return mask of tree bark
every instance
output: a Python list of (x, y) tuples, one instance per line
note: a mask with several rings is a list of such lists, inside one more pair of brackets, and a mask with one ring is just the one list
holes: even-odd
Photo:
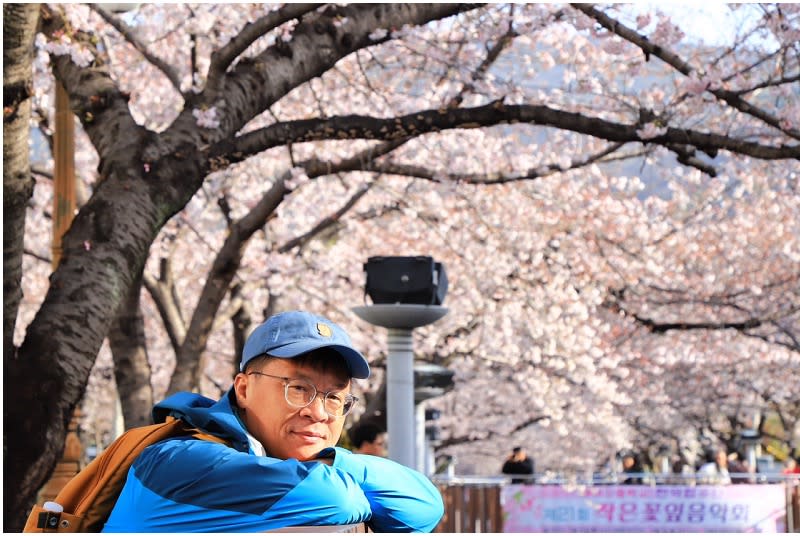
[(3, 356), (13, 355), (13, 336), (19, 304), (22, 297), (21, 287), (23, 242), (26, 204), (33, 194), (34, 181), (31, 175), (28, 144), (33, 84), (32, 60), (33, 56), (33, 45), (39, 10), (38, 4), (3, 4), (3, 90), (4, 108), (3, 131), (3, 211), (4, 215), (3, 236), (3, 291), (4, 299), (3, 322)]
[[(38, 383), (32, 389), (29, 381), (37, 376), (28, 374), (18, 380), (27, 380), (28, 384), (12, 383), (13, 374), (9, 374), (16, 357), (13, 339), (19, 305), (22, 295), (21, 289), (22, 263), (26, 204), (33, 193), (34, 183), (30, 170), (28, 139), (33, 83), (32, 76), (33, 45), (39, 14), (39, 4), (3, 4), (3, 90), (4, 96), (3, 145), (3, 301), (4, 418), (4, 445), (8, 446), (33, 430), (40, 449), (46, 452), (49, 463), (32, 471), (30, 466), (6, 455), (13, 452), (11, 448), (4, 452), (4, 525), (6, 530), (21, 530), (32, 498), (51, 473), (64, 444), (68, 416), (24, 423), (19, 428), (10, 425), (9, 414), (25, 412), (24, 402), (16, 398), (13, 386), (18, 386), (34, 395), (40, 394), (44, 387)], [(47, 366), (48, 356), (41, 356), (35, 365)]]
[[(257, 57), (241, 62), (223, 75), (219, 91), (194, 96), (168, 130), (158, 134), (148, 131), (133, 120), (127, 101), (103, 63), (103, 55), (98, 51), (92, 64), (84, 68), (73, 63), (68, 55), (50, 56), (53, 71), (70, 96), (70, 105), (100, 157), (99, 183), (86, 205), (81, 209), (62, 241), (63, 255), (61, 263), (51, 277), (48, 291), (16, 354), (4, 353), (5, 377), (5, 459), (11, 461), (4, 476), (6, 528), (19, 531), (36, 492), (50, 474), (64, 442), (66, 426), (84, 392), (97, 352), (142, 270), (152, 244), (163, 225), (189, 202), (212, 167), (194, 157), (204, 146), (235, 135), (238, 130), (294, 88), (327, 71), (348, 54), (375, 43), (368, 36), (377, 27), (401, 28), (405, 24), (419, 25), (474, 7), (456, 4), (383, 4), (373, 5), (329, 6), (324, 13), (311, 13), (310, 20), (299, 26), (291, 43), (271, 47)], [(214, 105), (219, 99), (226, 103), (219, 130), (201, 129), (192, 113), (195, 105)], [(58, 13), (42, 5), (42, 32), (49, 37), (69, 29)], [(70, 36), (91, 50), (97, 46), (91, 35), (74, 33)], [(24, 229), (24, 213), (21, 209), (11, 223), (21, 236)], [(332, 22), (344, 12), (349, 23), (337, 28)], [(7, 32), (11, 18), (4, 18), (4, 40)], [(30, 389), (31, 379), (36, 378), (36, 389)]]
[(151, 371), (147, 353), (143, 316), (140, 308), (141, 276), (137, 281), (117, 314), (116, 320), (109, 333), (109, 339), (114, 365), (114, 372), (126, 429), (152, 423), (153, 391), (150, 383)]

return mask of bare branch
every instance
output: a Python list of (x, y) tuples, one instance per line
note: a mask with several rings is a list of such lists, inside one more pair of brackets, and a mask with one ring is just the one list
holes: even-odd
[(143, 283), (156, 305), (168, 336), (173, 347), (176, 351), (184, 341), (186, 334), (186, 325), (182, 316), (180, 304), (178, 303), (172, 276), (170, 261), (168, 258), (161, 259), (159, 279), (143, 273)]

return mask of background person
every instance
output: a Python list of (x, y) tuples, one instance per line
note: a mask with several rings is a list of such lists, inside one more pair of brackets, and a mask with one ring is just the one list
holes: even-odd
[[(534, 463), (532, 459), (528, 457), (525, 451), (522, 447), (514, 447), (511, 454), (505, 461), (502, 468), (502, 473), (512, 475), (526, 475), (530, 477), (534, 472)], [(533, 478), (512, 478), (511, 483), (516, 484), (520, 483), (533, 482)]]
[(370, 422), (359, 422), (349, 430), (348, 435), (353, 448), (353, 452), (360, 454), (365, 454), (383, 457), (387, 457), (387, 439), (385, 430), (380, 425)]
[(732, 483), (747, 483), (753, 480), (748, 461), (740, 456), (738, 452), (735, 451), (728, 454), (728, 465), (727, 467)]
[(727, 453), (724, 447), (719, 447), (707, 453), (706, 462), (697, 470), (698, 483), (713, 484), (731, 484), (731, 478), (728, 469), (728, 460)]
[(787, 475), (795, 475), (800, 474), (800, 464), (799, 462), (800, 456), (796, 457), (789, 456), (785, 462), (782, 474)]
[(225, 444), (182, 437), (169, 439), (146, 448), (133, 463), (125, 485), (103, 531), (110, 532), (253, 532), (298, 525), (340, 525), (367, 522), (374, 532), (432, 531), (443, 515), (443, 501), (436, 487), (422, 474), (385, 458), (357, 455), (336, 446), (347, 415), (357, 400), (351, 393), (352, 378), (368, 378), (370, 370), (366, 359), (352, 347), (348, 335), (330, 320), (305, 312), (297, 311), (277, 314), (255, 329), (244, 346), (240, 369), (231, 388), (218, 402), (194, 393), (177, 393), (153, 408), (156, 423), (171, 415), (229, 443)]
[(638, 455), (632, 451), (624, 451), (622, 454), (622, 466), (623, 472), (626, 476), (622, 482), (622, 484), (631, 485), (643, 484), (644, 480), (643, 476), (644, 468)]

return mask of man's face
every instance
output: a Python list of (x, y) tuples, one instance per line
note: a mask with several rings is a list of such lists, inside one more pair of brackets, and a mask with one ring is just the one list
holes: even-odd
[(378, 434), (373, 442), (364, 441), (358, 453), (384, 457), (387, 457), (386, 439), (386, 433), (382, 434)]
[(254, 374), (239, 373), (233, 381), (238, 405), (242, 410), (242, 419), (250, 434), (260, 441), (270, 456), (282, 459), (295, 458), (302, 461), (310, 460), (324, 448), (335, 446), (341, 434), (345, 418), (330, 416), (325, 412), (321, 393), (340, 390), (350, 393), (350, 378), (346, 375), (325, 372), (306, 366), (298, 366), (293, 359), (273, 359), (253, 369), (270, 375), (305, 379), (316, 387), (318, 395), (309, 406), (301, 408), (290, 406), (284, 395), (284, 382), (278, 379)]

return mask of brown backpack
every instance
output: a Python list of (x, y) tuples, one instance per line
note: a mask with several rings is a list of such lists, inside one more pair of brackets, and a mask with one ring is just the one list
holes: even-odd
[[(182, 421), (168, 416), (166, 422), (152, 425), (134, 428), (125, 432), (118, 438), (99, 456), (90, 463), (66, 484), (53, 501), (57, 506), (45, 503), (49, 508), (45, 510), (44, 505), (35, 505), (28, 518), (23, 532), (100, 532), (108, 518), (126, 481), (129, 468), (137, 457), (146, 447), (162, 440), (185, 435), (204, 440), (225, 443), (223, 440), (194, 428), (190, 428)], [(64, 510), (59, 511), (58, 505)]]

